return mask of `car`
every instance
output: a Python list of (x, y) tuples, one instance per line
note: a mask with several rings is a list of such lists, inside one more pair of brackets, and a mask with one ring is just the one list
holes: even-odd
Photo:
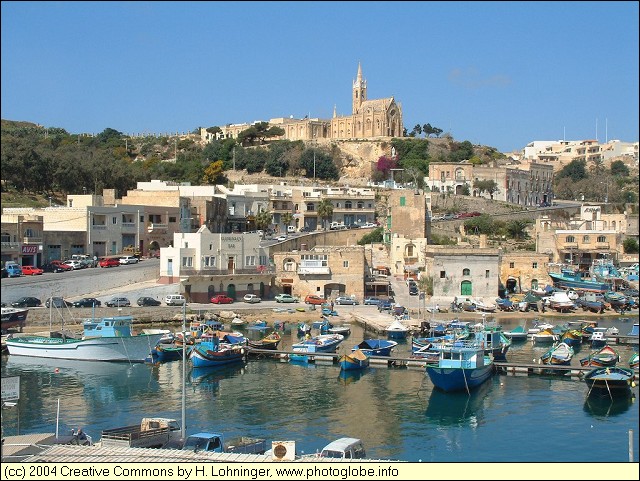
[(254, 294), (247, 294), (243, 297), (243, 301), (247, 303), (257, 303), (261, 302), (261, 298), (258, 296)]
[(137, 305), (142, 307), (151, 306), (157, 306), (162, 305), (160, 301), (148, 296), (144, 296), (137, 299)]
[(276, 302), (281, 303), (292, 303), (299, 302), (299, 298), (293, 296), (289, 294), (279, 294), (275, 296), (275, 298)]
[(51, 307), (51, 305), (56, 308), (72, 307), (73, 303), (65, 300), (61, 297), (50, 297), (52, 298), (48, 298), (45, 302), (45, 307), (47, 308)]
[(24, 296), (13, 302), (11, 304), (12, 307), (38, 307), (42, 305), (41, 300), (37, 298), (28, 296)]
[(165, 304), (168, 306), (178, 305), (182, 305), (186, 304), (186, 300), (184, 296), (179, 294), (173, 294), (171, 295), (167, 295), (164, 299)]
[(414, 295), (418, 295), (419, 293), (417, 285), (414, 284), (409, 287), (409, 294), (413, 296)]
[(7, 272), (7, 276), (11, 278), (12, 277), (21, 277), (23, 274), (22, 268), (20, 265), (16, 264), (6, 264), (5, 268)]
[(360, 226), (360, 228), (373, 228), (377, 227), (377, 224), (368, 222)]
[(124, 256), (119, 259), (119, 263), (122, 265), (135, 264), (139, 262), (138, 258), (134, 256)]
[(344, 296), (338, 296), (335, 300), (335, 304), (338, 305), (359, 305), (359, 303), (357, 300), (350, 297)]
[(64, 265), (65, 264), (72, 267), (72, 269), (77, 270), (82, 269), (86, 267), (80, 260), (68, 260), (64, 261)]
[(321, 305), (325, 303), (325, 299), (321, 298), (320, 296), (314, 295), (307, 295), (303, 301), (307, 304), (317, 305)]
[(302, 233), (307, 233), (312, 231), (310, 227), (306, 226), (300, 228), (299, 232)]
[(121, 265), (118, 258), (104, 258), (99, 260), (99, 265), (101, 268), (116, 267)]
[(277, 241), (283, 241), (287, 240), (287, 235), (281, 235), (276, 238)]
[(101, 307), (101, 301), (95, 298), (82, 298), (80, 299), (72, 302), (73, 307), (79, 308), (84, 307)]
[(378, 309), (380, 312), (385, 311), (391, 311), (393, 304), (394, 303), (390, 300), (381, 300), (378, 304)]
[(216, 304), (230, 304), (234, 302), (234, 300), (230, 297), (226, 295), (222, 294), (219, 294), (214, 296), (210, 298), (211, 303)]
[(364, 299), (363, 304), (366, 305), (378, 305), (381, 301), (381, 299), (377, 297), (368, 297)]
[(42, 275), (44, 271), (40, 268), (38, 268), (34, 266), (26, 265), (28, 266), (22, 266), (22, 269), (23, 275)]
[(73, 267), (66, 264), (58, 260), (54, 260), (49, 263), (43, 265), (42, 268), (44, 272), (53, 272), (55, 273), (72, 271)]
[(127, 307), (131, 305), (131, 304), (128, 298), (124, 297), (116, 296), (111, 299), (104, 304), (108, 307)]
[(552, 205), (549, 202), (543, 201), (539, 203), (539, 207), (549, 207)]

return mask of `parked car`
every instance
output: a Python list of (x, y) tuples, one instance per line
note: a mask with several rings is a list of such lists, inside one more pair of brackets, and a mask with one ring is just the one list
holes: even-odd
[(320, 297), (321, 296), (313, 295), (307, 295), (304, 300), (305, 304), (319, 305), (323, 304), (326, 300)]
[(162, 305), (160, 301), (148, 296), (144, 296), (137, 299), (137, 305), (142, 307), (149, 306), (157, 306)]
[(58, 260), (55, 260), (43, 265), (42, 268), (44, 272), (55, 272), (53, 273), (72, 271), (73, 267), (66, 264)]
[(50, 297), (52, 298), (48, 298), (45, 302), (45, 307), (50, 308), (52, 304), (54, 308), (59, 308), (70, 307), (74, 304), (71, 302), (65, 300), (61, 297)]
[(179, 294), (173, 294), (171, 295), (167, 295), (164, 299), (164, 301), (167, 306), (179, 305), (183, 305), (187, 302), (184, 296)]
[(381, 301), (381, 299), (377, 297), (373, 296), (375, 297), (369, 297), (365, 298), (363, 304), (366, 305), (378, 305)]
[(292, 303), (299, 302), (299, 298), (293, 296), (289, 294), (279, 294), (275, 296), (275, 298), (276, 302), (281, 303)]
[(80, 299), (72, 302), (73, 307), (79, 308), (82, 307), (101, 307), (101, 301), (95, 298), (82, 298)]
[(377, 227), (377, 224), (368, 222), (360, 226), (360, 228), (373, 228)]
[(131, 304), (128, 298), (116, 296), (111, 299), (104, 304), (108, 307), (127, 307), (131, 305)]
[(78, 270), (87, 267), (79, 260), (68, 260), (63, 263), (65, 264), (72, 267), (74, 270)]
[(21, 277), (23, 274), (22, 268), (20, 265), (16, 264), (9, 264), (4, 266), (7, 273), (8, 277)]
[(211, 303), (218, 304), (230, 304), (234, 302), (234, 300), (230, 297), (226, 295), (222, 294), (219, 294), (214, 296), (210, 299)]
[(335, 304), (338, 305), (359, 305), (359, 303), (357, 300), (350, 297), (344, 296), (338, 296), (335, 300)]
[(393, 304), (394, 303), (390, 300), (381, 300), (378, 305), (378, 309), (380, 312), (385, 311), (391, 311)]
[(40, 299), (34, 297), (24, 296), (13, 302), (11, 304), (12, 307), (38, 307), (42, 304)]
[(99, 266), (102, 268), (112, 267), (116, 267), (121, 265), (118, 259), (114, 258), (104, 258), (99, 261)]
[(287, 240), (287, 235), (281, 235), (276, 238), (277, 241), (283, 241)]
[(254, 294), (247, 294), (243, 297), (243, 301), (247, 303), (257, 303), (261, 302), (261, 298), (258, 296)]
[(42, 275), (44, 271), (40, 268), (38, 268), (34, 266), (22, 266), (22, 271), (23, 275)]
[(119, 259), (119, 263), (122, 265), (135, 264), (139, 262), (138, 258), (134, 256), (124, 256)]
[(416, 284), (413, 284), (409, 286), (409, 294), (412, 295), (417, 295), (420, 293)]

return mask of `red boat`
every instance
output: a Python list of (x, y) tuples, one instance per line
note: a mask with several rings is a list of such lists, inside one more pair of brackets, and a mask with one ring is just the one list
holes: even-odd
[(581, 367), (611, 367), (616, 365), (619, 360), (619, 353), (608, 345), (606, 345), (598, 351), (592, 353), (587, 357), (580, 360)]

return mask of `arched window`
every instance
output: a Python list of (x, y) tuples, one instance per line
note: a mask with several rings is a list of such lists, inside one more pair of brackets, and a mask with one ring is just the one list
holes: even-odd
[(362, 201), (358, 201), (357, 204), (357, 208), (359, 209), (363, 209), (364, 207), (364, 202)]
[(295, 272), (296, 270), (296, 263), (294, 259), (290, 258), (286, 258), (283, 262), (283, 270), (289, 272)]
[(345, 209), (352, 209), (352, 202), (350, 201), (345, 201)]
[(412, 244), (408, 244), (405, 249), (406, 257), (413, 257), (414, 255), (414, 247), (416, 247)]
[(566, 237), (565, 242), (570, 243), (574, 243), (575, 241), (575, 237), (571, 235), (567, 236)]
[(600, 243), (605, 243), (607, 240), (606, 236), (598, 236), (597, 238), (597, 242)]
[(463, 276), (469, 276), (470, 274), (470, 269), (466, 268), (464, 269), (463, 270)]

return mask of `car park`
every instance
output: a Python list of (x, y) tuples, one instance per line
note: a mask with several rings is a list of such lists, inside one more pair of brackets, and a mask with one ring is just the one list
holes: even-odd
[(321, 298), (320, 296), (314, 295), (307, 295), (304, 300), (305, 304), (317, 305), (321, 305), (325, 303), (325, 299)]
[(72, 302), (73, 307), (79, 308), (84, 307), (101, 307), (101, 301), (95, 298), (86, 297)]
[(108, 307), (127, 307), (131, 305), (131, 304), (128, 298), (124, 297), (116, 296), (111, 299), (104, 304)]
[(140, 261), (139, 260), (138, 258), (134, 256), (124, 256), (119, 259), (119, 262), (121, 265), (136, 264)]
[(118, 259), (116, 258), (104, 258), (99, 260), (99, 265), (101, 268), (116, 267), (121, 265)]
[(38, 307), (42, 305), (41, 300), (37, 298), (28, 296), (24, 296), (11, 303), (11, 307)]
[(30, 266), (22, 266), (22, 271), (23, 275), (42, 275), (44, 271), (43, 270), (43, 269), (32, 266), (28, 265)]
[(48, 298), (45, 302), (45, 307), (47, 308), (52, 307), (59, 308), (70, 307), (74, 304), (73, 303), (65, 300), (61, 297), (50, 297), (52, 298)]
[(275, 296), (275, 298), (276, 302), (281, 303), (292, 303), (299, 302), (299, 299), (289, 294), (279, 294)]
[(258, 296), (254, 294), (247, 294), (243, 297), (243, 301), (247, 303), (257, 303), (261, 302), (261, 298)]
[(168, 306), (180, 305), (184, 305), (186, 302), (186, 300), (184, 296), (179, 294), (174, 294), (172, 295), (167, 295), (164, 299), (165, 304)]
[(359, 302), (355, 299), (350, 297), (344, 296), (338, 296), (335, 300), (335, 304), (338, 305), (359, 305)]
[(381, 299), (377, 297), (368, 297), (364, 299), (363, 304), (366, 305), (378, 305), (381, 301)]
[(148, 296), (144, 296), (137, 299), (137, 305), (142, 307), (153, 306), (158, 306), (162, 303), (158, 300)]
[(214, 296), (210, 299), (211, 303), (216, 304), (230, 304), (234, 302), (234, 300), (230, 297), (226, 295), (222, 294), (219, 294)]

